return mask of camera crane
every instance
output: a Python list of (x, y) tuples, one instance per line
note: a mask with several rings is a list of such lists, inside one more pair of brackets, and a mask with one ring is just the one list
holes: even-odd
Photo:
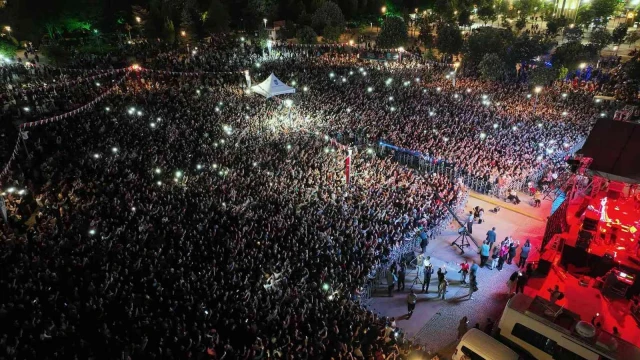
[(460, 220), (455, 213), (441, 196), (436, 192), (435, 194), (437, 199), (442, 202), (442, 203), (453, 218), (460, 226), (460, 227), (457, 231), (459, 235), (451, 244), (451, 246), (457, 246), (460, 250), (463, 255), (465, 247), (471, 247), (470, 242), (473, 242), (478, 249), (479, 245), (468, 231), (465, 223)]

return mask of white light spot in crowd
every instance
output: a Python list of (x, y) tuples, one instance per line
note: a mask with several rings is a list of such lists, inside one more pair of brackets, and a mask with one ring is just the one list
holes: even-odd
[(199, 89), (195, 91), (197, 92), (196, 93), (199, 95), (201, 92)]
[(489, 97), (487, 95), (483, 94), (482, 97), (483, 100), (485, 100)]
[(7, 192), (11, 194), (11, 193), (15, 192), (15, 188), (11, 187), (7, 189)]
[(365, 71), (361, 73), (363, 74), (361, 75), (366, 76), (367, 74), (367, 72)]
[(410, 84), (410, 82), (409, 81), (405, 81), (404, 84), (404, 86), (409, 86)]
[(157, 127), (156, 126), (156, 124), (154, 123), (150, 123), (150, 127), (153, 128)]
[(260, 63), (256, 63), (256, 67), (259, 68), (260, 68), (261, 64)]
[(254, 162), (253, 165), (255, 167), (258, 165), (257, 162)]
[(544, 125), (542, 123), (538, 123), (537, 125), (538, 127), (542, 127)]
[(349, 71), (349, 75), (353, 75), (353, 71)]
[(497, 129), (499, 125), (496, 123), (493, 125), (494, 130), (495, 129)]
[(548, 149), (545, 151), (549, 154), (551, 154), (555, 151), (554, 150), (549, 148), (550, 149)]
[(19, 196), (20, 195), (24, 195), (26, 191), (23, 189), (22, 189), (18, 191)]
[(160, 168), (156, 168), (155, 171), (156, 174), (160, 174), (161, 173), (161, 169)]
[(201, 164), (197, 164), (196, 168), (199, 170), (203, 169), (202, 168), (202, 165)]
[(438, 92), (442, 91), (441, 90), (441, 87), (437, 87), (436, 90)]
[(540, 142), (542, 143), (539, 143), (540, 148), (541, 147), (544, 147), (544, 143)]
[(538, 160), (536, 161), (541, 161), (543, 157), (540, 155), (539, 156), (538, 155), (536, 159)]
[(223, 172), (221, 171), (220, 170), (218, 174), (221, 176), (223, 175)]
[(222, 138), (220, 141), (221, 144), (224, 144), (225, 142), (224, 138), (223, 140)]
[(287, 144), (286, 148), (288, 149), (286, 150), (291, 150), (292, 146), (289, 144)]
[(385, 81), (386, 85), (390, 85), (391, 84), (393, 80), (392, 78), (389, 78)]
[(601, 101), (601, 99), (596, 99), (595, 101), (596, 103), (600, 103)]
[(428, 91), (425, 89), (423, 89), (423, 93), (426, 93)]
[(222, 206), (226, 206), (226, 203), (224, 202), (223, 201)]
[(107, 112), (110, 111), (110, 107), (106, 107), (105, 109)]
[(329, 148), (324, 148), (324, 152), (327, 153), (330, 151)]
[(92, 156), (97, 159), (101, 156), (100, 155), (96, 153)]
[(178, 178), (174, 178), (174, 182), (178, 183), (177, 182), (179, 181)]
[(242, 37), (239, 39), (243, 42), (246, 40), (244, 39), (246, 38)]
[(140, 116), (142, 115), (142, 112), (141, 111), (137, 111), (137, 115)]
[(215, 107), (215, 111), (217, 112), (221, 112), (220, 111), (219, 107)]
[(93, 235), (97, 232), (93, 229), (91, 229), (90, 231), (89, 229), (89, 234), (92, 235)]
[(347, 81), (346, 78), (342, 77), (342, 81), (343, 83)]
[(159, 186), (163, 184), (162, 183), (161, 181), (157, 181), (157, 185)]
[(295, 86), (297, 84), (295, 80), (294, 79), (291, 83), (292, 86)]
[(512, 129), (514, 131), (518, 130), (517, 126), (513, 126)]
[(363, 67), (360, 67), (359, 70), (360, 72), (364, 71)]
[(569, 95), (567, 93), (563, 93), (562, 96), (564, 98), (565, 98)]
[(568, 143), (564, 143), (563, 145), (566, 149), (567, 147), (568, 149), (569, 145)]
[(333, 295), (329, 295), (328, 298), (328, 300), (333, 300), (334, 296)]
[(179, 178), (184, 174), (179, 170), (175, 172), (175, 176), (178, 178)]
[(569, 114), (565, 111), (563, 111), (562, 114), (563, 116), (567, 116)]
[(416, 78), (415, 80), (416, 82), (420, 82), (420, 78)]
[(305, 86), (304, 88), (303, 86), (303, 91), (307, 92), (309, 90), (307, 86)]
[(331, 150), (331, 152), (335, 152), (336, 151), (333, 147)]
[(467, 88), (466, 91), (467, 93), (471, 93), (471, 89), (469, 88)]
[(392, 112), (396, 110), (396, 108), (395, 107), (391, 107), (390, 109)]
[(328, 135), (324, 135), (324, 138), (327, 142), (329, 140), (329, 136)]
[(347, 112), (350, 113), (351, 112), (351, 108), (347, 108)]
[(458, 99), (459, 95), (458, 94), (454, 94), (454, 98), (457, 99)]
[(100, 86), (100, 83), (98, 82), (96, 82), (96, 86)]
[(192, 53), (194, 55), (198, 52), (195, 50), (193, 50)]
[(373, 154), (374, 150), (372, 148), (368, 148), (367, 151), (367, 153), (372, 154)]
[(329, 75), (330, 78), (333, 78), (335, 75), (332, 71)]
[(113, 153), (117, 153), (118, 152), (118, 148), (116, 147), (114, 147), (111, 149)]
[(486, 137), (486, 135), (483, 131), (480, 135), (481, 140), (482, 139), (485, 139)]
[(606, 112), (605, 114), (604, 112), (600, 114), (601, 117), (605, 117), (606, 116)]
[(217, 164), (213, 164), (212, 166), (215, 170), (218, 166)]
[(527, 94), (526, 96), (527, 98), (531, 98), (532, 95), (531, 94)]
[(448, 79), (450, 78), (450, 75), (447, 75), (445, 76), (447, 80)]
[(429, 114), (429, 116), (433, 116), (434, 114), (434, 112), (430, 111)]
[(132, 206), (131, 211), (135, 211), (134, 212), (137, 210), (135, 209), (137, 208), (133, 207)]
[(447, 137), (444, 137), (443, 139), (446, 143), (449, 139)]
[(373, 88), (372, 87), (368, 87), (367, 90), (367, 92), (371, 93), (373, 90)]
[(393, 101), (394, 100), (393, 96), (391, 96), (387, 99), (389, 99), (389, 101)]
[(22, 108), (24, 109), (24, 111), (28, 112), (31, 110), (29, 109), (31, 108), (27, 107)]

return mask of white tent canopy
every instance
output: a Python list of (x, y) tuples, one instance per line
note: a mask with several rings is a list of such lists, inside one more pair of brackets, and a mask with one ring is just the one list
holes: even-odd
[(272, 73), (266, 80), (259, 84), (251, 87), (251, 91), (255, 93), (259, 94), (268, 98), (279, 95), (286, 94), (295, 93), (295, 89), (287, 85), (280, 80)]

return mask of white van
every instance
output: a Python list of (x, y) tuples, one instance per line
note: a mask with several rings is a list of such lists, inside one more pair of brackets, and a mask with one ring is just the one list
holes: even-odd
[(458, 343), (451, 360), (519, 360), (519, 355), (508, 347), (492, 337), (481, 331), (475, 328), (470, 328)]

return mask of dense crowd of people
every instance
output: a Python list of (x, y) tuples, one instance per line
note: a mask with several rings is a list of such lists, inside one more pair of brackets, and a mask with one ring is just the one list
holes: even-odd
[[(441, 174), (416, 171), (375, 152), (378, 140), (421, 152), (431, 162), (445, 162), (496, 183), (500, 177), (522, 179), (549, 163), (553, 152), (572, 146), (585, 135), (599, 110), (579, 91), (563, 97), (560, 89), (547, 89), (539, 95), (535, 114), (525, 85), (503, 85), (458, 78), (455, 88), (448, 77), (452, 68), (407, 55), (401, 62), (367, 63), (357, 60), (357, 53), (341, 48), (311, 48), (275, 44), (270, 52), (231, 37), (181, 50), (164, 51), (145, 63), (143, 70), (131, 70), (106, 99), (80, 115), (29, 129), (28, 154), (21, 151), (1, 185), (9, 220), (0, 224), (0, 357), (11, 359), (85, 358), (318, 359), (405, 359), (426, 354), (396, 331), (395, 324), (360, 306), (358, 299), (372, 269), (388, 263), (389, 254), (403, 242), (409, 229), (437, 227), (465, 190), (458, 181)], [(108, 89), (77, 77), (77, 84), (42, 95), (65, 105), (38, 109), (39, 116), (50, 116), (87, 101)], [(272, 72), (297, 89), (291, 111), (278, 99), (265, 99), (248, 91), (241, 71), (250, 67), (253, 81), (260, 81)], [(351, 147), (350, 182), (344, 177), (347, 147)], [(107, 73), (103, 84), (114, 83), (123, 73)], [(25, 114), (5, 110), (6, 121), (13, 121)], [(35, 108), (43, 103), (27, 96), (24, 106)], [(84, 68), (94, 68), (106, 63), (94, 58)], [(36, 86), (26, 93), (39, 94)]]

